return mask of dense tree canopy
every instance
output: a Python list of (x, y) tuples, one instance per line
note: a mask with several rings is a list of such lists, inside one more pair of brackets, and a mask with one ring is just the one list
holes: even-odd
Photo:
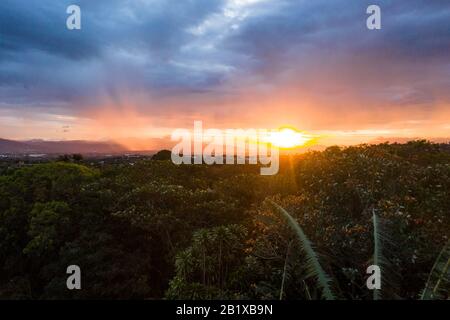
[[(320, 298), (320, 292), (305, 268), (305, 259), (291, 229), (267, 201), (271, 199), (290, 212), (314, 245), (327, 272), (334, 277), (333, 288), (341, 299), (371, 299), (372, 293), (365, 287), (366, 271), (373, 252), (372, 213), (377, 212), (388, 238), (385, 254), (389, 262), (389, 281), (383, 294), (388, 298), (419, 298), (433, 264), (450, 237), (450, 146), (417, 141), (406, 144), (385, 144), (344, 148), (332, 147), (323, 151), (282, 158), (280, 174), (273, 176), (260, 176), (258, 168), (250, 165), (230, 166), (176, 166), (168, 160), (141, 161), (132, 165), (125, 162), (111, 165), (93, 166), (77, 157), (77, 163), (55, 162), (25, 166), (2, 167), (0, 178), (0, 298), (24, 299), (77, 298), (185, 298), (189, 299), (216, 298), (297, 299)], [(70, 291), (66, 287), (66, 267), (73, 264), (81, 266), (83, 289)]]

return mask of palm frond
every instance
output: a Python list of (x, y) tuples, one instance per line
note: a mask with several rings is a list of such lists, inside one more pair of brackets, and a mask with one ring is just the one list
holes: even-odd
[(330, 300), (334, 300), (335, 296), (331, 289), (331, 279), (327, 273), (325, 272), (320, 263), (317, 254), (314, 250), (310, 241), (307, 237), (302, 229), (295, 219), (285, 210), (280, 206), (273, 201), (269, 200), (270, 204), (279, 212), (285, 217), (289, 224), (295, 232), (298, 238), (300, 245), (306, 256), (307, 260), (306, 264), (308, 271), (308, 276), (313, 276), (316, 280), (318, 285), (322, 290), (322, 295), (325, 299)]
[[(384, 262), (384, 259), (382, 253), (382, 237), (381, 230), (378, 217), (376, 214), (375, 210), (373, 210), (373, 223), (374, 245), (374, 249), (373, 264), (379, 267), (381, 271), (381, 281), (382, 283), (383, 269), (382, 262)], [(378, 300), (381, 298), (381, 294), (380, 289), (374, 289), (373, 294), (373, 298), (374, 300)]]
[(398, 271), (392, 268), (390, 262), (386, 257), (387, 254), (392, 254), (394, 249), (397, 249), (397, 247), (390, 237), (385, 229), (385, 225), (384, 224), (377, 214), (375, 209), (372, 209), (373, 230), (374, 250), (372, 264), (378, 266), (380, 269), (380, 275), (381, 289), (373, 289), (373, 299), (376, 300), (385, 299), (387, 295), (391, 298), (395, 298), (398, 296), (395, 294), (398, 277)]
[(446, 299), (444, 295), (448, 290), (450, 279), (450, 242), (449, 240), (441, 251), (434, 264), (430, 273), (425, 287), (423, 291), (421, 296), (421, 300)]
[(284, 293), (285, 289), (285, 285), (286, 279), (288, 275), (288, 264), (290, 256), (290, 250), (292, 243), (292, 241), (291, 240), (288, 244), (286, 252), (285, 260), (284, 265), (281, 284), (279, 300), (282, 300), (283, 298)]

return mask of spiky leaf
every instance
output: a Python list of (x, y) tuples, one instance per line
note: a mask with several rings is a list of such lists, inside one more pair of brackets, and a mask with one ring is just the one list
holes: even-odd
[(444, 248), (443, 248), (435, 262), (429, 275), (428, 280), (424, 289), (421, 296), (421, 300), (443, 299), (447, 298), (444, 295), (447, 290), (448, 290), (450, 281), (450, 240)]
[(279, 212), (285, 217), (289, 224), (295, 232), (298, 238), (300, 245), (306, 256), (307, 260), (307, 270), (309, 271), (308, 275), (313, 276), (316, 280), (318, 285), (322, 290), (322, 295), (325, 299), (330, 300), (334, 300), (335, 296), (332, 291), (330, 286), (331, 280), (329, 276), (324, 270), (319, 262), (318, 255), (313, 248), (311, 243), (302, 229), (295, 219), (285, 210), (273, 201), (269, 200), (270, 204)]

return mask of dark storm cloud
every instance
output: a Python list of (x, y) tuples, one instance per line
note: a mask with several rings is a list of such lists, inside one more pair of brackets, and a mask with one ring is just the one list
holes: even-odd
[[(34, 0), (30, 1), (16, 0), (3, 0), (0, 4), (0, 30), (2, 38), (1, 47), (6, 53), (27, 50), (42, 50), (54, 55), (61, 55), (71, 59), (87, 59), (99, 55), (105, 47), (118, 46), (143, 47), (155, 52), (167, 52), (178, 47), (183, 40), (183, 29), (187, 26), (200, 21), (211, 11), (216, 9), (222, 1), (199, 0), (195, 1), (132, 1), (116, 0), (76, 1)], [(65, 26), (67, 17), (66, 8), (72, 4), (78, 4), (82, 10), (82, 30), (69, 33)]]
[(318, 96), (320, 101), (326, 101), (333, 108), (341, 95), (343, 101), (348, 101), (350, 96), (366, 106), (373, 104), (391, 106), (423, 105), (428, 108), (439, 99), (450, 103), (450, 94), (446, 88), (450, 87), (450, 3), (446, 1), (379, 1), (375, 2), (382, 8), (382, 30), (370, 31), (366, 29), (365, 10), (373, 1), (310, 1), (285, 3), (278, 11), (274, 10), (262, 16), (250, 20), (240, 28), (240, 32), (226, 43), (228, 49), (244, 53), (255, 62), (252, 74), (259, 74), (266, 82), (290, 85)]
[[(4, 107), (24, 107), (38, 105), (76, 107), (91, 106), (105, 94), (120, 104), (122, 92), (143, 92), (153, 97), (191, 94), (217, 96), (232, 92), (238, 85), (231, 86), (228, 80), (242, 81), (253, 86), (276, 85), (290, 79), (311, 90), (353, 91), (362, 97), (374, 97), (397, 104), (434, 102), (436, 92), (449, 85), (450, 6), (448, 0), (375, 1), (382, 9), (382, 31), (368, 31), (365, 25), (367, 7), (372, 1), (347, 0), (287, 1), (220, 1), (204, 0), (174, 1), (154, 0), (40, 1), (2, 0), (0, 4), (0, 104)], [(82, 10), (82, 31), (68, 31), (65, 26), (66, 9), (69, 4), (79, 4)], [(322, 83), (322, 90), (317, 87), (316, 82)]]
[[(208, 14), (220, 7), (221, 1), (202, 0), (198, 1), (69, 1), (32, 1), (2, 0), (0, 4), (0, 82), (1, 104), (23, 104), (46, 100), (68, 102), (78, 99), (85, 100), (94, 99), (100, 89), (112, 94), (123, 85), (141, 89), (165, 86), (195, 83), (205, 84), (197, 79), (184, 79), (186, 83), (179, 81), (184, 77), (167, 62), (191, 36), (183, 30), (192, 24), (199, 23)], [(78, 31), (67, 31), (66, 26), (66, 7), (71, 4), (78, 4), (82, 9), (82, 29)]]
[[(336, 1), (306, 1), (290, 2), (281, 10), (253, 19), (242, 26), (240, 34), (227, 43), (232, 49), (249, 54), (275, 72), (284, 70), (281, 65), (288, 64), (294, 68), (293, 62), (306, 65), (317, 59), (331, 59), (339, 55), (371, 59), (373, 65), (386, 62), (412, 60), (423, 57), (422, 63), (428, 63), (433, 59), (439, 59), (445, 63), (449, 64), (450, 36), (450, 2), (434, 0), (428, 1), (375, 1), (382, 7), (382, 31), (367, 31), (365, 10), (373, 1), (334, 0)], [(273, 68), (274, 63), (278, 68)]]
[(2, 59), (21, 59), (15, 55), (31, 50), (37, 50), (49, 52), (53, 55), (60, 55), (72, 59), (81, 59), (90, 57), (98, 54), (99, 48), (96, 42), (95, 35), (82, 30), (78, 33), (68, 33), (65, 27), (67, 2), (63, 1), (25, 1), (3, 0), (0, 4), (0, 47), (2, 51)]

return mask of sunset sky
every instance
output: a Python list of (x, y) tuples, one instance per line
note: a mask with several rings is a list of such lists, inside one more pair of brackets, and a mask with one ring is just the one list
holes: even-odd
[[(407, 138), (445, 139), (450, 137), (450, 0), (369, 1), (361, 0), (124, 0), (59, 0), (0, 0), (0, 138), (14, 139), (87, 140), (114, 140), (139, 149), (146, 148), (147, 138), (166, 138), (176, 128), (192, 128), (194, 120), (201, 120), (207, 128), (276, 128), (288, 125), (321, 137), (317, 144), (348, 144)], [(82, 30), (66, 29), (66, 7), (71, 4), (80, 5), (82, 13)], [(371, 4), (380, 5), (382, 12), (382, 30), (368, 30), (366, 8)]]

